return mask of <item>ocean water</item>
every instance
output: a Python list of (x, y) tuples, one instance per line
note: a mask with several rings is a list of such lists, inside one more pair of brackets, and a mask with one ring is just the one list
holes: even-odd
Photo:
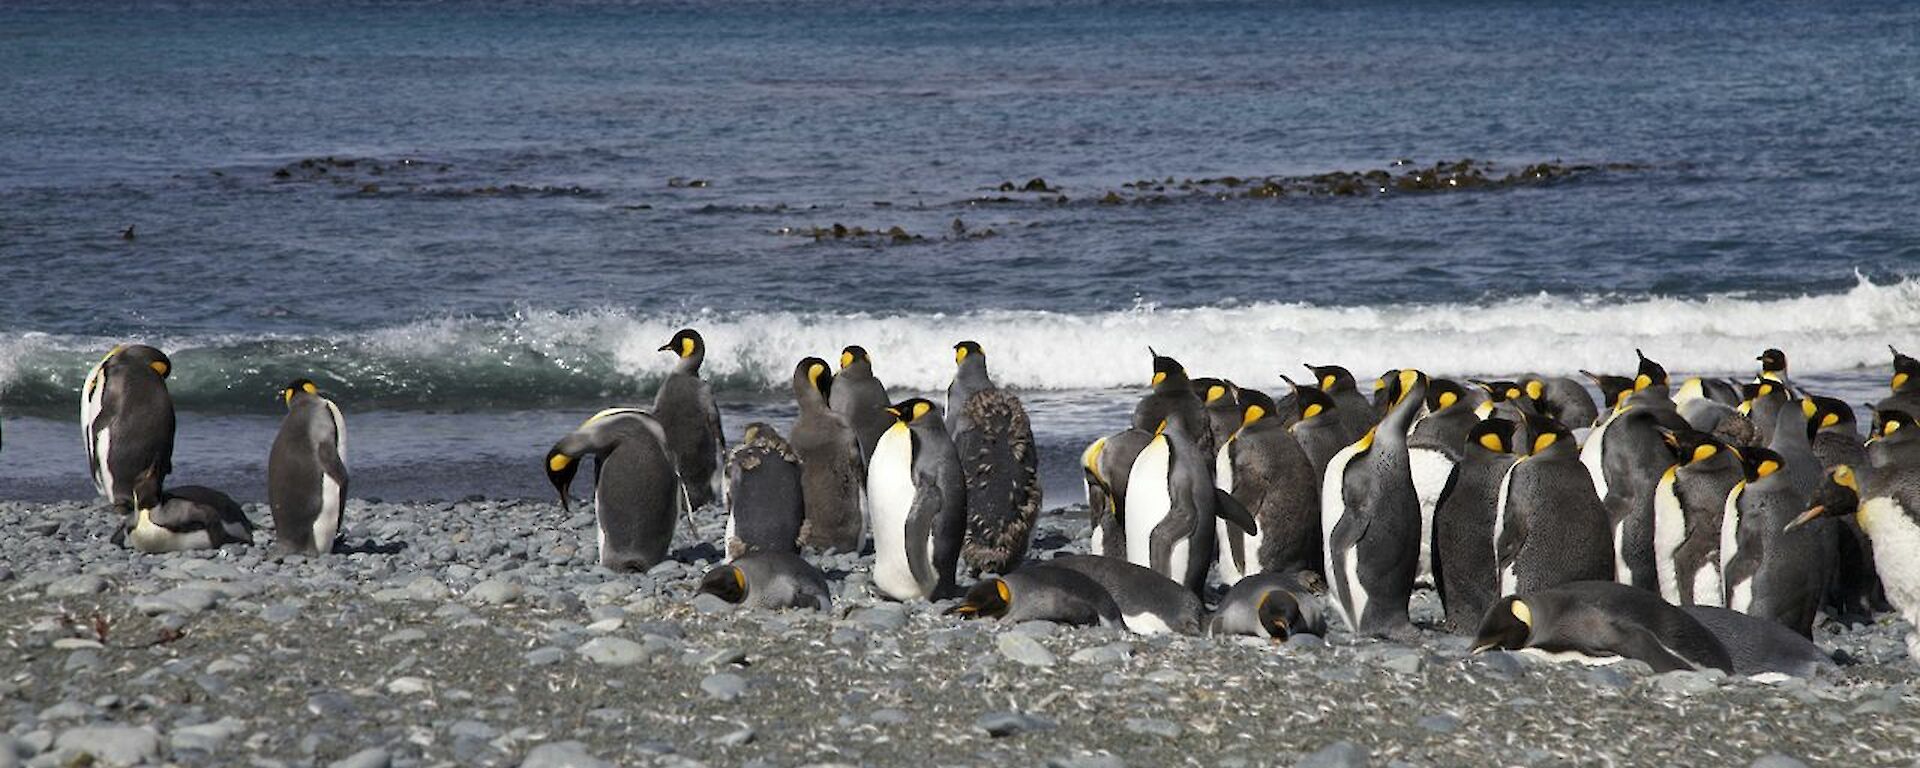
[[(146, 341), (172, 353), (180, 424), (174, 482), (204, 482), (256, 499), (285, 380), (314, 377), (347, 411), (357, 494), (390, 499), (549, 495), (537, 461), (553, 440), (603, 405), (647, 402), (670, 357), (654, 350), (684, 324), (703, 330), (732, 433), (751, 419), (790, 422), (787, 383), (796, 360), (862, 343), (898, 395), (942, 390), (958, 339), (980, 340), (999, 381), (1023, 391), (1041, 439), (1050, 503), (1075, 501), (1078, 447), (1122, 423), (1149, 376), (1148, 344), (1204, 373), (1272, 389), (1304, 362), (1346, 364), (1364, 376), (1402, 365), (1454, 376), (1629, 370), (1640, 347), (1678, 373), (1746, 374), (1761, 348), (1786, 348), (1800, 381), (1860, 402), (1884, 392), (1888, 345), (1920, 347), (1920, 8), (1908, 3), (1219, 3), (337, 3), (244, 1), (213, 3), (4, 3), (0, 22), (0, 498), (86, 497), (76, 391), (90, 363), (116, 341)], [(1573, 171), (1546, 179), (1423, 192), (1368, 182), (1335, 194), (1319, 173), (1381, 169), (1395, 176), (1469, 157), (1495, 180), (1540, 162)], [(1285, 178), (1289, 195), (1249, 196), (1254, 180)]]

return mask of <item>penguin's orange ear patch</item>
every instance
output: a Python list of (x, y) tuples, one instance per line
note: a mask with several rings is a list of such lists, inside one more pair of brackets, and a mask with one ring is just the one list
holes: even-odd
[(925, 416), (931, 409), (931, 405), (925, 401), (914, 404), (911, 417), (915, 420)]
[(312, 394), (317, 394), (317, 388), (311, 381), (303, 383), (302, 388), (305, 392)]
[(161, 361), (152, 361), (149, 366), (158, 374), (163, 377), (167, 376), (170, 369), (168, 363)]
[(744, 571), (736, 566), (731, 568), (733, 579), (740, 590), (745, 593), (747, 589), (747, 583), (744, 575)]
[(1010, 590), (1005, 580), (995, 579), (995, 588), (998, 595), (1002, 601), (1010, 604), (1011, 600)]

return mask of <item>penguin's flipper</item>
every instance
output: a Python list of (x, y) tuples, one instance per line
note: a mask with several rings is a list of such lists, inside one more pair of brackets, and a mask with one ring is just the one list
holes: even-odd
[(916, 583), (924, 585), (933, 584), (939, 580), (935, 575), (931, 557), (934, 527), (942, 505), (942, 499), (936, 478), (927, 473), (920, 473), (914, 478), (915, 492), (905, 523), (906, 533), (907, 560), (910, 573)]
[(1646, 662), (1653, 667), (1656, 673), (1697, 670), (1705, 666), (1688, 660), (1664, 643), (1647, 627), (1635, 625), (1620, 625), (1616, 623), (1613, 628), (1616, 636), (1617, 647), (1591, 650), (1599, 652), (1607, 652)]
[(1231, 494), (1215, 487), (1214, 492), (1216, 514), (1236, 526), (1250, 535), (1258, 535), (1257, 523), (1251, 513)]
[(181, 500), (177, 501), (170, 500), (149, 510), (148, 517), (153, 524), (171, 531), (182, 533), (209, 529), (220, 525), (219, 510), (211, 506)]
[(1495, 543), (1495, 561), (1497, 568), (1503, 569), (1514, 562), (1522, 545), (1527, 539), (1527, 528), (1524, 515), (1518, 514), (1509, 506), (1504, 510), (1505, 518), (1501, 535)]

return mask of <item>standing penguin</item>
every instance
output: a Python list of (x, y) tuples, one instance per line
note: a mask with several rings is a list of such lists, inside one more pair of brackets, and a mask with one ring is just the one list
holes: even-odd
[(1410, 469), (1421, 509), (1420, 563), (1415, 580), (1434, 585), (1432, 560), (1433, 520), (1440, 499), (1465, 449), (1468, 436), (1480, 419), (1475, 412), (1479, 400), (1468, 390), (1453, 380), (1435, 379), (1430, 382), (1426, 397), (1427, 414), (1414, 424), (1408, 439)]
[(956, 590), (955, 570), (966, 531), (966, 491), (958, 456), (936, 405), (918, 397), (890, 406), (888, 412), (897, 422), (878, 440), (868, 474), (867, 487), (874, 545), (873, 581), (882, 594), (899, 601), (922, 599)]
[(1615, 550), (1616, 581), (1656, 591), (1660, 588), (1653, 553), (1654, 518), (1653, 497), (1662, 472), (1674, 462), (1660, 430), (1688, 428), (1668, 393), (1668, 378), (1664, 367), (1635, 350), (1640, 364), (1634, 379), (1591, 374), (1613, 406), (1587, 438), (1579, 453), (1597, 492), (1608, 510)]
[(1201, 452), (1189, 436), (1198, 428), (1183, 423), (1187, 413), (1176, 409), (1155, 431), (1154, 437), (1136, 458), (1130, 472), (1126, 500), (1126, 560), (1147, 567), (1199, 593), (1204, 589), (1207, 573), (1212, 563), (1216, 515), (1228, 520), (1250, 535), (1259, 531), (1242, 506), (1232, 496), (1214, 486), (1212, 472), (1213, 457)]
[(996, 386), (988, 373), (986, 356), (977, 342), (965, 341), (955, 345), (957, 371), (949, 389), (949, 406), (959, 410), (958, 418), (951, 412), (946, 418), (966, 483), (966, 530), (962, 556), (974, 573), (1010, 573), (1024, 560), (1042, 501), (1038, 464), (1038, 451), (1026, 410), (1017, 396)]
[(1155, 436), (1151, 432), (1131, 428), (1112, 435), (1099, 438), (1082, 453), (1082, 466), (1087, 488), (1091, 527), (1090, 554), (1124, 558), (1125, 554), (1125, 502), (1128, 478), (1135, 458)]
[(1420, 517), (1417, 493), (1413, 487), (1406, 441), (1413, 420), (1423, 403), (1427, 385), (1426, 375), (1414, 370), (1402, 370), (1388, 385), (1392, 405), (1380, 423), (1358, 441), (1340, 451), (1328, 465), (1321, 492), (1323, 548), (1331, 603), (1353, 634), (1381, 636), (1400, 634), (1411, 629), (1408, 611), (1418, 561)]
[(805, 518), (799, 540), (801, 548), (829, 552), (858, 553), (862, 544), (866, 501), (863, 488), (865, 471), (857, 436), (845, 417), (829, 408), (833, 376), (824, 360), (809, 356), (798, 363), (791, 384), (800, 413), (790, 431), (790, 444), (800, 463)]
[(1348, 424), (1335, 415), (1340, 407), (1331, 396), (1316, 388), (1299, 385), (1287, 379), (1293, 390), (1292, 400), (1296, 407), (1290, 430), (1313, 464), (1316, 478), (1324, 478), (1328, 465), (1336, 454), (1359, 439), (1366, 431), (1351, 432)]
[(1544, 376), (1530, 373), (1523, 376), (1520, 383), (1527, 396), (1533, 400), (1544, 414), (1575, 430), (1590, 426), (1598, 419), (1599, 411), (1593, 399), (1585, 387), (1571, 378)]
[[(1850, 467), (1842, 466), (1830, 472), (1831, 482), (1824, 484), (1816, 505), (1788, 524), (1789, 531), (1824, 516), (1852, 515), (1876, 546), (1875, 563), (1889, 602), (1909, 623), (1920, 627), (1920, 561), (1911, 555), (1920, 545), (1920, 425), (1906, 411), (1880, 411), (1880, 422), (1868, 447), (1869, 470), (1864, 472), (1864, 485)], [(1909, 634), (1905, 640), (1911, 658), (1920, 662), (1920, 634)]]
[(1601, 393), (1599, 407), (1593, 426), (1597, 427), (1624, 406), (1626, 398), (1633, 392), (1634, 378), (1593, 373), (1585, 370), (1579, 371), (1591, 380)]
[(1790, 461), (1769, 449), (1751, 448), (1741, 451), (1744, 480), (1733, 488), (1725, 503), (1722, 526), (1721, 557), (1727, 608), (1774, 621), (1811, 639), (1813, 623), (1830, 580), (1836, 540), (1833, 521), (1820, 521), (1792, 532), (1783, 529), (1808, 507), (1811, 496), (1792, 481), (1784, 469)]
[(1665, 439), (1676, 461), (1662, 475), (1654, 495), (1654, 554), (1661, 595), (1675, 605), (1724, 605), (1724, 593), (1720, 553), (1723, 518), (1727, 496), (1743, 476), (1738, 454), (1708, 435), (1688, 428), (1665, 432)]
[(1473, 632), (1489, 607), (1500, 596), (1494, 531), (1502, 482), (1515, 460), (1513, 449), (1516, 424), (1503, 419), (1491, 418), (1476, 423), (1468, 435), (1460, 462), (1456, 465), (1435, 511), (1432, 546), (1435, 585), (1440, 595), (1449, 625), (1456, 632)]
[(125, 512), (132, 511), (134, 482), (138, 474), (151, 468), (162, 482), (170, 472), (175, 428), (175, 412), (165, 381), (171, 370), (171, 359), (156, 348), (144, 345), (116, 345), (89, 373), (82, 390), (81, 421), (90, 474), (103, 500)]
[(1361, 435), (1374, 426), (1376, 410), (1366, 396), (1359, 391), (1354, 377), (1348, 369), (1335, 365), (1314, 365), (1305, 365), (1312, 373), (1319, 389), (1333, 399), (1337, 406), (1333, 415), (1340, 420), (1350, 434)]
[(873, 373), (871, 357), (862, 346), (846, 346), (841, 352), (839, 370), (834, 379), (829, 403), (832, 409), (844, 416), (853, 427), (859, 441), (863, 459), (871, 459), (875, 444), (896, 421), (887, 411), (891, 402), (885, 386)]
[(1151, 432), (1177, 412), (1182, 417), (1174, 422), (1186, 430), (1185, 436), (1207, 455), (1212, 456), (1217, 449), (1205, 404), (1183, 366), (1173, 358), (1153, 353), (1152, 391), (1137, 404), (1133, 416), (1133, 428)]
[(1875, 409), (1880, 411), (1895, 410), (1911, 414), (1920, 413), (1920, 360), (1901, 353), (1889, 344), (1889, 350), (1893, 354), (1892, 375), (1890, 382), (1890, 395), (1875, 405)]
[(1790, 394), (1795, 388), (1789, 378), (1787, 356), (1782, 350), (1775, 348), (1769, 348), (1755, 359), (1761, 363), (1761, 369), (1758, 375), (1758, 379), (1777, 383)]
[(140, 473), (134, 484), (134, 518), (123, 538), (132, 549), (148, 553), (159, 553), (196, 549), (215, 549), (230, 544), (252, 544), (253, 525), (239, 505), (225, 493), (199, 486), (184, 486), (163, 492), (157, 475), (150, 470)]
[(1755, 435), (1751, 444), (1765, 445), (1770, 444), (1782, 410), (1793, 406), (1789, 392), (1784, 386), (1773, 380), (1762, 379), (1742, 386), (1743, 400), (1736, 410), (1751, 421)]
[(282, 395), (288, 410), (270, 451), (267, 468), (268, 497), (274, 523), (276, 547), (281, 552), (321, 555), (331, 552), (341, 528), (348, 485), (344, 420), (336, 404), (320, 395), (314, 382), (299, 378), (283, 388)]
[(727, 499), (728, 514), (725, 542), (727, 560), (736, 560), (750, 551), (797, 552), (799, 536), (805, 517), (799, 460), (789, 444), (770, 424), (755, 422), (746, 426), (740, 443), (730, 450), (727, 465), (728, 490)]
[(547, 476), (559, 495), (563, 510), (570, 510), (569, 488), (585, 455), (595, 456), (594, 500), (600, 565), (614, 571), (646, 571), (666, 559), (678, 518), (690, 510), (684, 487), (675, 471), (662, 423), (644, 411), (631, 408), (617, 408), (600, 411), (554, 445), (545, 458)]
[(656, 394), (652, 413), (666, 431), (668, 449), (673, 458), (677, 474), (686, 485), (689, 504), (695, 509), (723, 501), (724, 474), (720, 471), (725, 462), (726, 446), (718, 408), (709, 384), (699, 376), (706, 351), (703, 337), (692, 329), (681, 329), (660, 351), (673, 351), (678, 358), (674, 369), (666, 376)]
[(1310, 460), (1289, 431), (1273, 415), (1278, 407), (1269, 395), (1256, 390), (1239, 390), (1240, 426), (1223, 444), (1217, 456), (1215, 471), (1216, 486), (1232, 495), (1252, 516), (1259, 533), (1250, 535), (1222, 519), (1215, 524), (1219, 550), (1219, 572), (1222, 582), (1231, 587), (1243, 576), (1265, 572), (1317, 571), (1322, 561), (1320, 552), (1318, 483)]
[[(1872, 544), (1852, 515), (1834, 517), (1836, 545), (1833, 581), (1829, 588), (1824, 610), (1841, 621), (1868, 621), (1876, 610), (1889, 610), (1875, 565)], [(1808, 421), (1814, 452), (1820, 463), (1823, 477), (1839, 466), (1867, 467), (1865, 446), (1853, 408), (1837, 398), (1813, 395), (1801, 402)]]
[(1608, 580), (1614, 576), (1613, 548), (1607, 511), (1592, 486), (1590, 476), (1579, 462), (1578, 449), (1570, 430), (1548, 416), (1529, 416), (1526, 425), (1525, 453), (1510, 467), (1498, 491), (1494, 535), (1501, 596), (1532, 592), (1576, 581)]

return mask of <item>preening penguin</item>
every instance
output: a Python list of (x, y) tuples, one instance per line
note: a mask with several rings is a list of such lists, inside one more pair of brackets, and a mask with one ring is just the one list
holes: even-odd
[(341, 529), (348, 484), (344, 420), (338, 407), (330, 400), (321, 396), (311, 380), (297, 379), (281, 391), (288, 410), (271, 449), (267, 469), (268, 498), (274, 524), (276, 549), (283, 552), (320, 555), (331, 552)]
[(1838, 521), (1822, 520), (1790, 532), (1783, 529), (1808, 507), (1811, 494), (1802, 491), (1785, 470), (1790, 461), (1770, 449), (1751, 448), (1741, 451), (1744, 480), (1733, 488), (1726, 501), (1722, 524), (1721, 560), (1727, 608), (1773, 621), (1810, 639), (1815, 616), (1831, 579)]
[(1123, 621), (1129, 630), (1137, 634), (1179, 633), (1192, 635), (1200, 633), (1203, 605), (1191, 589), (1148, 568), (1124, 561), (1118, 558), (1087, 555), (1068, 555), (1045, 561), (1044, 565), (1076, 571), (1099, 583), (1115, 601), (1121, 611)]
[[(1835, 517), (1831, 527), (1836, 529), (1836, 549), (1833, 560), (1834, 578), (1829, 588), (1825, 608), (1830, 615), (1843, 621), (1866, 621), (1878, 610), (1889, 610), (1875, 565), (1872, 544), (1852, 515)], [(1853, 408), (1837, 398), (1811, 395), (1801, 403), (1807, 418), (1814, 454), (1818, 458), (1823, 477), (1839, 466), (1866, 467), (1866, 451)]]
[(955, 570), (965, 533), (966, 515), (966, 491), (959, 459), (937, 408), (927, 400), (915, 398), (893, 405), (886, 410), (897, 422), (878, 440), (869, 469), (867, 486), (874, 550), (873, 578), (875, 586), (888, 597), (902, 601), (921, 599), (956, 589)]
[(675, 472), (662, 424), (645, 411), (631, 408), (616, 408), (600, 411), (555, 444), (545, 457), (546, 474), (558, 493), (563, 509), (570, 509), (569, 489), (583, 457), (591, 454), (595, 459), (594, 493), (600, 565), (611, 570), (646, 571), (666, 559), (678, 518), (690, 511), (683, 485)]
[(1465, 449), (1469, 434), (1481, 418), (1474, 412), (1481, 399), (1455, 381), (1444, 379), (1433, 379), (1425, 396), (1427, 413), (1414, 424), (1408, 439), (1409, 464), (1421, 511), (1420, 563), (1416, 576), (1417, 581), (1435, 585), (1432, 561), (1433, 520), (1441, 497)]
[(1374, 426), (1376, 412), (1368, 398), (1358, 390), (1355, 378), (1348, 369), (1335, 365), (1309, 365), (1305, 365), (1313, 375), (1317, 386), (1338, 405), (1333, 414), (1344, 426), (1348, 434), (1357, 436), (1365, 433)]
[(1133, 416), (1133, 428), (1151, 432), (1178, 412), (1181, 418), (1176, 422), (1184, 431), (1184, 435), (1209, 457), (1218, 449), (1210, 425), (1210, 418), (1200, 392), (1196, 391), (1183, 366), (1173, 358), (1153, 353), (1152, 391), (1137, 404)]
[(1738, 454), (1710, 436), (1688, 428), (1663, 433), (1675, 461), (1663, 474), (1654, 494), (1654, 555), (1662, 597), (1677, 605), (1724, 605), (1724, 595), (1720, 553), (1723, 519), (1727, 496), (1743, 476)]
[(1090, 554), (1125, 557), (1125, 501), (1128, 479), (1135, 458), (1155, 436), (1151, 432), (1130, 428), (1097, 440), (1082, 453), (1082, 468), (1087, 488), (1091, 527)]
[(1890, 382), (1890, 395), (1875, 405), (1875, 409), (1881, 411), (1896, 410), (1911, 414), (1920, 413), (1920, 359), (1903, 354), (1889, 344), (1889, 349), (1893, 356), (1892, 375)]
[(789, 444), (772, 426), (762, 422), (754, 422), (746, 426), (740, 443), (730, 450), (727, 466), (729, 489), (727, 496), (728, 515), (725, 545), (728, 559), (736, 559), (751, 551), (797, 552), (800, 532), (805, 516), (799, 460)]
[(1277, 406), (1269, 395), (1256, 390), (1240, 390), (1238, 428), (1223, 444), (1218, 454), (1214, 473), (1217, 487), (1231, 494), (1253, 517), (1258, 533), (1249, 534), (1224, 520), (1216, 521), (1216, 537), (1219, 544), (1218, 572), (1223, 583), (1232, 586), (1244, 575), (1272, 571), (1318, 570), (1321, 565), (1318, 484), (1311, 460), (1275, 415)]
[(1516, 424), (1503, 419), (1491, 418), (1476, 423), (1468, 435), (1462, 457), (1452, 473), (1435, 512), (1432, 547), (1435, 583), (1453, 631), (1465, 633), (1474, 631), (1492, 603), (1500, 596), (1494, 544), (1494, 530), (1499, 492), (1507, 471), (1515, 461), (1513, 453)]
[(1222, 599), (1218, 609), (1208, 620), (1208, 635), (1246, 635), (1281, 640), (1300, 633), (1322, 636), (1326, 635), (1326, 621), (1320, 596), (1307, 586), (1302, 572), (1267, 572), (1246, 577), (1236, 582)]
[(959, 604), (948, 610), (948, 614), (970, 618), (989, 617), (1011, 622), (1046, 621), (1069, 625), (1119, 627), (1125, 625), (1122, 613), (1112, 595), (1095, 580), (1077, 571), (1046, 564), (1028, 564), (1011, 573), (982, 580), (973, 586)]
[(1715, 668), (1731, 674), (1734, 665), (1726, 648), (1704, 625), (1681, 609), (1644, 590), (1612, 582), (1591, 581), (1573, 583), (1501, 599), (1487, 613), (1475, 640), (1475, 653), (1493, 649), (1532, 650), (1550, 659), (1602, 664), (1626, 658), (1645, 662), (1658, 672)]
[[(1920, 561), (1911, 555), (1920, 549), (1920, 426), (1911, 414), (1903, 411), (1887, 410), (1878, 412), (1879, 422), (1867, 447), (1869, 467), (1857, 478), (1854, 469), (1844, 466), (1833, 469), (1815, 505), (1788, 525), (1791, 531), (1823, 516), (1852, 515), (1873, 543), (1876, 553), (1875, 564), (1889, 602), (1908, 622), (1920, 627)], [(1906, 640), (1910, 656), (1920, 662), (1920, 635), (1910, 634)]]
[(726, 445), (718, 407), (708, 383), (699, 376), (706, 351), (703, 337), (692, 329), (682, 329), (659, 350), (675, 352), (679, 361), (665, 378), (655, 396), (653, 414), (665, 430), (667, 447), (673, 459), (677, 473), (685, 485), (689, 504), (694, 508), (723, 502), (724, 478), (720, 469), (725, 463)]
[(163, 492), (156, 472), (144, 471), (136, 478), (133, 491), (135, 512), (131, 527), (124, 537), (128, 545), (141, 552), (160, 553), (194, 549), (210, 549), (232, 544), (252, 544), (253, 526), (238, 504), (222, 492), (199, 486), (184, 486)]
[(1024, 561), (1042, 501), (1037, 446), (1025, 408), (1017, 396), (996, 386), (988, 374), (986, 357), (979, 344), (967, 340), (955, 346), (957, 371), (949, 390), (949, 406), (960, 410), (959, 418), (947, 414), (952, 440), (958, 453), (966, 489), (966, 529), (962, 555), (973, 573), (1009, 573)]
[(870, 459), (875, 445), (883, 434), (895, 423), (895, 418), (886, 411), (891, 403), (885, 386), (873, 373), (872, 362), (868, 352), (861, 346), (854, 345), (843, 348), (839, 359), (840, 367), (834, 378), (829, 404), (833, 410), (843, 415), (852, 426), (858, 438), (863, 458)]
[(144, 345), (116, 345), (88, 374), (82, 389), (81, 422), (90, 475), (103, 500), (125, 512), (132, 510), (132, 487), (138, 473), (152, 469), (160, 481), (170, 473), (176, 414), (165, 382), (172, 368), (170, 358), (158, 349)]
[(790, 445), (800, 461), (805, 517), (799, 540), (801, 548), (831, 552), (858, 552), (862, 545), (865, 508), (864, 486), (865, 470), (856, 433), (844, 417), (828, 406), (833, 376), (824, 360), (808, 357), (798, 363), (791, 385), (800, 411), (790, 434)]
[(1321, 491), (1323, 548), (1330, 601), (1354, 634), (1382, 636), (1409, 631), (1408, 603), (1418, 563), (1420, 511), (1409, 467), (1406, 435), (1425, 398), (1427, 376), (1415, 370), (1403, 370), (1389, 383), (1392, 406), (1374, 429), (1336, 455), (1328, 465)]
[(1570, 582), (1611, 579), (1614, 574), (1612, 542), (1607, 511), (1593, 489), (1589, 475), (1579, 461), (1574, 437), (1566, 426), (1545, 416), (1531, 415), (1525, 425), (1524, 454), (1510, 467), (1499, 488), (1494, 534), (1501, 595), (1529, 593)]
[(1694, 376), (1684, 381), (1674, 397), (1675, 407), (1692, 429), (1710, 434), (1716, 434), (1725, 429), (1728, 435), (1737, 435), (1736, 429), (1751, 432), (1751, 424), (1738, 425), (1745, 418), (1734, 409), (1707, 396), (1704, 388), (1705, 380)]
[(1182, 423), (1189, 415), (1176, 409), (1156, 430), (1154, 437), (1135, 459), (1129, 477), (1126, 501), (1126, 560), (1149, 568), (1198, 592), (1205, 588), (1206, 576), (1214, 560), (1215, 516), (1228, 520), (1248, 534), (1258, 533), (1257, 526), (1235, 498), (1214, 486), (1212, 468), (1215, 457), (1202, 452), (1188, 436), (1198, 429)]
[(1542, 413), (1575, 430), (1593, 425), (1599, 417), (1599, 410), (1586, 388), (1571, 378), (1542, 376), (1538, 374), (1525, 374), (1520, 381), (1521, 388)]
[(740, 556), (729, 563), (710, 569), (702, 580), (697, 592), (715, 595), (730, 603), (765, 609), (799, 608), (825, 610), (831, 608), (831, 595), (826, 577), (819, 569), (800, 556), (789, 552), (757, 551)]

